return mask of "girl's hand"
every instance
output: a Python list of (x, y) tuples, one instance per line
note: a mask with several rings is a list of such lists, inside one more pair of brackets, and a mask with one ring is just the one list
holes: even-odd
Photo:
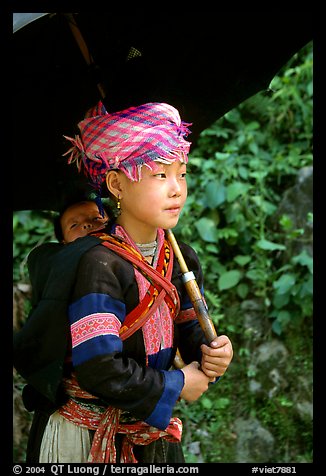
[(208, 384), (212, 380), (199, 369), (200, 365), (199, 363), (194, 361), (181, 369), (184, 374), (185, 380), (184, 386), (181, 392), (180, 397), (190, 402), (197, 400), (208, 388)]
[(206, 375), (206, 376), (214, 379), (223, 375), (226, 371), (233, 357), (233, 350), (231, 342), (229, 338), (224, 335), (216, 337), (211, 343), (209, 347), (203, 343), (201, 347), (202, 353), (201, 369)]

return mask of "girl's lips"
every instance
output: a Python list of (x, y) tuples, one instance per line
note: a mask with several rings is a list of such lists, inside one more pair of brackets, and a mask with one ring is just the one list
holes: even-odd
[(167, 209), (166, 210), (166, 211), (172, 213), (176, 213), (180, 212), (180, 207), (172, 207)]

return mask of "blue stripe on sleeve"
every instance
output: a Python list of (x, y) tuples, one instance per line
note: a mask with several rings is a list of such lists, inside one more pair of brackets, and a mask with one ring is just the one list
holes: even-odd
[(75, 367), (97, 356), (109, 354), (115, 352), (121, 352), (123, 345), (121, 340), (119, 337), (110, 335), (104, 335), (95, 337), (83, 343), (72, 349), (72, 362)]
[(176, 370), (166, 371), (162, 370), (164, 377), (164, 390), (162, 395), (155, 408), (149, 417), (144, 421), (150, 425), (160, 429), (165, 430), (169, 423), (172, 416), (172, 412), (176, 402), (178, 399), (184, 385), (184, 373), (180, 370)]

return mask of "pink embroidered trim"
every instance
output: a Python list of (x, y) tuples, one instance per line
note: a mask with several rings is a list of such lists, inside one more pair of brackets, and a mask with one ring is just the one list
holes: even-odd
[(121, 322), (119, 320), (114, 314), (110, 313), (94, 313), (96, 314), (91, 314), (79, 320), (71, 326), (72, 346), (74, 348), (79, 345), (95, 337), (103, 335), (110, 335), (119, 336), (119, 331), (121, 326)]
[[(167, 305), (164, 300), (156, 312), (148, 320), (142, 328), (145, 347), (147, 356), (155, 354), (161, 349), (173, 347), (173, 322)], [(137, 282), (139, 293), (140, 302), (143, 299), (149, 287), (149, 284), (146, 278), (136, 269), (134, 269), (135, 277)], [(156, 268), (157, 262), (157, 257), (164, 242), (164, 230), (159, 228), (158, 231), (158, 250), (152, 267)], [(117, 226), (115, 232), (118, 235), (125, 239), (131, 246), (135, 247), (135, 243), (131, 239), (122, 227)]]

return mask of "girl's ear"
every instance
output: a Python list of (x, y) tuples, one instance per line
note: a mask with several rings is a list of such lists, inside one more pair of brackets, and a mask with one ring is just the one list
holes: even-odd
[(109, 191), (112, 194), (117, 198), (121, 196), (121, 190), (122, 192), (121, 183), (121, 176), (119, 172), (115, 170), (114, 170), (107, 172), (106, 179), (106, 184)]

